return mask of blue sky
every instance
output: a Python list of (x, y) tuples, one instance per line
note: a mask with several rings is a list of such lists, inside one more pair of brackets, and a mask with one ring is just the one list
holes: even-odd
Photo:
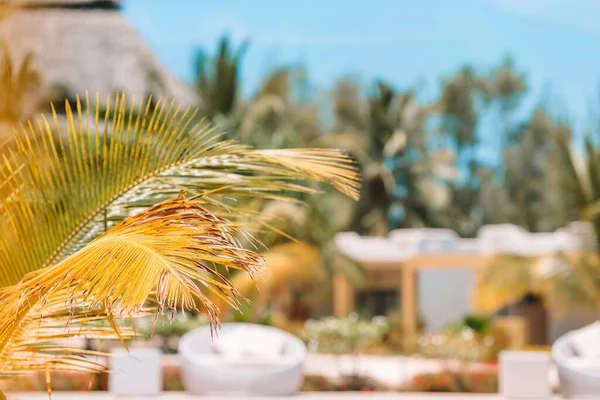
[(302, 1), (240, 0), (205, 1), (200, 0), (125, 0), (125, 15), (147, 41), (167, 67), (186, 80), (192, 80), (192, 62), (194, 51), (200, 45), (213, 53), (219, 36), (227, 31), (237, 43), (247, 37), (252, 41), (242, 72), (245, 93), (252, 93), (257, 87), (265, 73), (277, 65), (300, 62), (307, 66), (311, 81), (323, 89), (331, 86), (335, 79), (347, 74), (354, 74), (366, 83), (377, 77), (385, 78), (400, 89), (418, 86), (425, 97), (435, 95), (441, 78), (448, 75), (467, 62), (482, 70), (498, 64), (507, 53), (513, 56), (518, 66), (527, 73), (532, 93), (528, 100), (529, 105), (535, 103), (543, 93), (551, 93), (553, 111), (567, 114), (580, 127), (588, 122), (589, 109), (600, 97), (600, 0), (425, 0), (419, 1), (397, 0), (306, 0)]

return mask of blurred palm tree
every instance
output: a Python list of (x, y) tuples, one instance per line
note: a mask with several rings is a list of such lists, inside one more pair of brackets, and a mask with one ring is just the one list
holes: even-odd
[(320, 135), (320, 117), (314, 105), (307, 102), (296, 101), (293, 97), (298, 90), (299, 80), (305, 72), (302, 68), (290, 67), (280, 67), (268, 74), (254, 96), (240, 106), (238, 115), (240, 136), (249, 144), (270, 148), (281, 148), (299, 146), (306, 147), (316, 136)]
[[(550, 299), (556, 311), (564, 312), (575, 306), (588, 306), (600, 311), (600, 254), (598, 248), (600, 233), (600, 182), (598, 173), (600, 166), (600, 154), (590, 134), (585, 139), (585, 147), (582, 154), (574, 149), (571, 133), (567, 126), (554, 123), (539, 109), (533, 116), (529, 129), (523, 138), (524, 142), (523, 152), (535, 150), (543, 153), (525, 156), (527, 168), (519, 168), (519, 164), (513, 166), (519, 170), (507, 184), (507, 188), (516, 196), (511, 199), (518, 209), (517, 218), (524, 218), (524, 225), (532, 229), (559, 227), (571, 221), (590, 221), (592, 230), (583, 229), (578, 233), (585, 249), (577, 252), (554, 254), (538, 259), (500, 256), (484, 270), (478, 289), (478, 296), (488, 310), (521, 297), (529, 292), (539, 293)], [(541, 159), (546, 165), (536, 165)], [(544, 175), (552, 179), (544, 181)], [(540, 172), (541, 167), (545, 169), (545, 173)]]
[[(508, 196), (501, 183), (509, 173), (504, 169), (511, 166), (506, 158), (506, 151), (516, 147), (524, 131), (521, 127), (515, 127), (513, 116), (519, 105), (526, 89), (526, 76), (516, 70), (513, 61), (507, 58), (489, 74), (478, 74), (469, 66), (464, 67), (448, 79), (442, 83), (440, 99), (434, 105), (440, 116), (439, 123), (442, 140), (456, 151), (456, 167), (461, 178), (450, 182), (451, 194), (450, 205), (441, 216), (444, 226), (454, 229), (463, 236), (473, 236), (482, 224), (492, 222), (510, 222), (511, 212), (504, 201)], [(485, 138), (478, 134), (478, 124), (482, 116), (493, 110), (492, 105), (497, 105), (499, 116), (499, 130), (494, 138)], [(484, 144), (485, 152), (481, 151)], [(489, 139), (495, 140), (490, 144)]]
[(593, 225), (595, 234), (600, 234), (600, 153), (591, 132), (584, 139), (584, 149), (582, 153), (573, 148), (571, 132), (566, 129), (556, 135), (560, 157), (560, 165), (562, 192), (565, 201), (570, 209), (570, 216), (575, 219), (582, 219), (590, 221)]
[(526, 75), (522, 72), (516, 71), (514, 60), (510, 57), (506, 57), (499, 67), (495, 68), (487, 79), (487, 83), (483, 87), (484, 95), (488, 101), (496, 102), (499, 107), (500, 124), (501, 126), (498, 144), (499, 151), (503, 151), (507, 145), (513, 144), (519, 137), (518, 132), (513, 131), (511, 118), (513, 113), (518, 109), (525, 94), (527, 89), (527, 82)]
[[(209, 298), (209, 294), (234, 307), (238, 307), (239, 292), (227, 277), (230, 270), (259, 273), (264, 264), (264, 257), (240, 245), (242, 239), (258, 244), (251, 226), (242, 226), (252, 215), (245, 207), (237, 205), (231, 198), (294, 200), (292, 193), (311, 193), (315, 189), (301, 182), (313, 180), (330, 184), (356, 199), (358, 188), (358, 177), (348, 158), (339, 151), (324, 149), (255, 150), (223, 138), (208, 126), (197, 122), (193, 112), (180, 112), (174, 101), (158, 100), (152, 108), (149, 100), (141, 100), (138, 105), (145, 113), (135, 113), (125, 106), (134, 103), (121, 94), (101, 114), (98, 97), (95, 104), (86, 96), (84, 102), (65, 103), (68, 131), (58, 136), (53, 131), (61, 129), (55, 112), (49, 120), (43, 117), (24, 126), (15, 137), (16, 147), (0, 146), (3, 157), (0, 166), (0, 266), (0, 378), (8, 378), (32, 371), (64, 369), (83, 371), (103, 369), (85, 357), (87, 351), (53, 343), (58, 339), (73, 337), (117, 338), (122, 341), (135, 335), (134, 330), (121, 326), (120, 321), (157, 311), (196, 309), (198, 303), (204, 306), (214, 328), (221, 311)], [(108, 321), (108, 326), (99, 326), (96, 321)]]
[(237, 50), (234, 50), (229, 38), (224, 35), (219, 42), (216, 55), (212, 58), (202, 49), (198, 50), (195, 64), (196, 86), (197, 91), (202, 102), (201, 107), (202, 112), (212, 120), (220, 116), (228, 116), (234, 113), (239, 97), (240, 88), (239, 81), (239, 71), (241, 62), (249, 43), (246, 41), (241, 44)]
[(27, 54), (18, 67), (14, 64), (6, 44), (1, 44), (0, 49), (0, 121), (12, 123), (16, 122), (28, 117), (35, 111), (31, 106), (34, 103), (33, 96), (41, 83), (39, 74), (34, 65), (34, 58), (32, 54)]
[(391, 227), (439, 226), (435, 213), (446, 205), (448, 199), (445, 181), (453, 175), (453, 153), (444, 149), (431, 147), (430, 136), (426, 129), (426, 124), (435, 111), (432, 106), (420, 106), (415, 103), (415, 95), (412, 91), (400, 93), (383, 81), (377, 81), (372, 91), (366, 99), (362, 96), (358, 84), (350, 78), (338, 82), (332, 93), (335, 123), (331, 134), (322, 137), (322, 143), (348, 149), (357, 159), (363, 172), (364, 183), (360, 201), (357, 206), (352, 229), (362, 234), (385, 235)]
[(489, 90), (488, 81), (480, 76), (468, 65), (458, 70), (454, 75), (442, 82), (441, 95), (435, 104), (435, 108), (439, 113), (439, 125), (441, 137), (456, 154), (456, 166), (461, 178), (451, 185), (451, 197), (450, 204), (444, 216), (445, 226), (454, 229), (462, 236), (473, 236), (481, 224), (483, 216), (478, 206), (478, 194), (480, 183), (480, 175), (485, 171), (478, 158), (476, 150), (480, 141), (477, 132), (479, 118), (482, 113)]
[[(556, 137), (562, 135), (570, 135), (568, 125), (556, 122), (541, 108), (537, 108), (528, 121), (518, 128), (518, 138), (515, 144), (505, 150), (502, 182), (489, 175), (483, 175), (479, 197), (479, 201), (485, 216), (484, 223), (504, 223), (509, 222), (523, 227), (531, 232), (544, 232), (553, 231), (578, 218), (573, 212), (574, 208), (568, 202), (564, 192), (564, 161), (560, 153)], [(563, 168), (556, 168), (562, 164)]]
[(239, 73), (244, 55), (249, 45), (248, 41), (243, 42), (235, 52), (228, 36), (223, 36), (219, 42), (217, 54), (211, 58), (202, 50), (198, 51), (196, 63), (196, 86), (202, 102), (201, 110), (202, 114), (218, 124), (224, 129), (249, 144), (269, 142), (273, 148), (293, 146), (295, 134), (308, 135), (313, 139), (320, 134), (320, 119), (316, 107), (308, 101), (301, 102), (293, 101), (292, 97), (298, 90), (295, 86), (302, 84), (306, 85), (305, 69), (297, 67), (280, 67), (267, 74), (262, 84), (251, 98), (246, 100), (240, 96), (241, 84)]
[[(41, 77), (34, 64), (34, 57), (32, 53), (26, 54), (18, 67), (12, 58), (8, 43), (3, 40), (0, 43), (0, 123), (5, 123), (12, 124), (30, 116), (36, 111), (32, 104), (35, 104), (35, 95), (41, 84)], [(8, 15), (18, 9), (21, 5), (15, 2), (4, 2), (0, 7), (0, 21)], [(6, 138), (3, 137), (4, 132), (0, 132), (0, 145)]]
[(480, 312), (491, 313), (495, 312), (502, 306), (512, 302), (518, 300), (526, 294), (539, 292), (540, 288), (533, 262), (530, 258), (511, 255), (496, 255), (489, 263), (480, 274), (475, 291), (476, 306)]

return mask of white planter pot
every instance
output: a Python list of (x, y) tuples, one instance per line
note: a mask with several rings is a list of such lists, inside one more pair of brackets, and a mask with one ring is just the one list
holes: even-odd
[(162, 354), (159, 349), (141, 348), (133, 348), (128, 352), (124, 349), (111, 349), (112, 357), (109, 358), (109, 365), (111, 373), (109, 376), (109, 391), (112, 395), (119, 396), (150, 396), (161, 394), (163, 384), (162, 379), (161, 358)]
[(500, 353), (499, 358), (499, 390), (504, 399), (549, 399), (552, 395), (549, 379), (551, 359), (551, 355), (543, 352), (521, 351), (505, 351)]

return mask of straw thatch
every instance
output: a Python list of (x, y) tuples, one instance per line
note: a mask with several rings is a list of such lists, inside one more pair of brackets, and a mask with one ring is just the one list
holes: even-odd
[(37, 7), (52, 8), (50, 7), (65, 8), (79, 8), (112, 9), (119, 8), (121, 4), (121, 0), (7, 0), (12, 5), (17, 5), (23, 7), (28, 7), (32, 8)]
[(173, 97), (183, 105), (197, 105), (197, 97), (193, 88), (179, 80), (162, 66), (149, 47), (119, 11), (120, 0), (12, 0), (21, 6), (11, 13), (0, 22), (0, 38), (7, 42), (14, 62), (18, 66), (28, 53), (32, 53), (41, 76), (40, 100), (61, 100), (67, 97), (73, 99), (76, 94), (83, 94), (86, 90), (100, 93), (103, 97), (121, 90), (138, 95), (152, 94)]

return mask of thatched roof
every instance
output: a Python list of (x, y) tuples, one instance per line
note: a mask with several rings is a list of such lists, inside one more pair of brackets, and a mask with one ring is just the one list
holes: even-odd
[(12, 0), (23, 6), (12, 12), (0, 23), (0, 39), (7, 41), (14, 62), (18, 66), (27, 53), (33, 53), (36, 67), (40, 70), (43, 97), (57, 100), (56, 93), (67, 94), (71, 98), (86, 91), (99, 92), (102, 97), (123, 90), (130, 94), (141, 95), (149, 93), (173, 97), (184, 106), (197, 104), (197, 96), (192, 88), (178, 79), (161, 65), (149, 47), (119, 11), (120, 2), (116, 0)]
[(9, 0), (9, 4), (25, 7), (38, 7), (51, 8), (55, 7), (60, 8), (117, 8), (121, 5), (121, 0)]

